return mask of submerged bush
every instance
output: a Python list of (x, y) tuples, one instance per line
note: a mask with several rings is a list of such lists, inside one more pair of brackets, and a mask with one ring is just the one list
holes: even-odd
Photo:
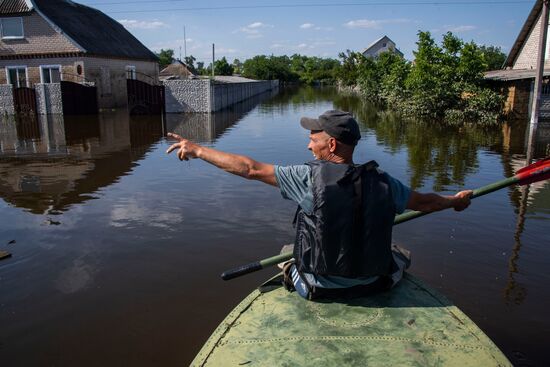
[(473, 42), (465, 43), (450, 32), (444, 35), (441, 46), (437, 45), (430, 33), (420, 31), (418, 35), (417, 49), (414, 53), (415, 57), (414, 64), (393, 53), (383, 53), (375, 58), (366, 58), (362, 54), (349, 51), (339, 54), (342, 61), (341, 71), (338, 75), (341, 86), (357, 86), (365, 99), (397, 111), (406, 117), (410, 117), (441, 121), (452, 124), (471, 123), (490, 125), (498, 123), (502, 109), (503, 98), (483, 84), (483, 73), (488, 67), (486, 60), (487, 47), (480, 48)]

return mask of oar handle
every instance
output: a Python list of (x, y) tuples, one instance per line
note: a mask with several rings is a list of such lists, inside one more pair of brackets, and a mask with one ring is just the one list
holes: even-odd
[(246, 274), (260, 270), (264, 268), (278, 264), (278, 263), (286, 261), (292, 258), (293, 255), (292, 252), (288, 252), (258, 261), (244, 265), (238, 267), (224, 272), (221, 276), (223, 280), (229, 280)]
[(229, 280), (246, 274), (260, 270), (263, 268), (259, 261), (257, 261), (252, 263), (240, 266), (236, 268), (226, 271), (221, 274), (221, 278), (224, 280)]

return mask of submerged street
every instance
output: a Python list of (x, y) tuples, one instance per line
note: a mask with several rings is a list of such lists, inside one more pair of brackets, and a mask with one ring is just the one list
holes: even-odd
[[(402, 120), (329, 88), (282, 89), (278, 95), (262, 94), (214, 114), (169, 114), (164, 117), (129, 117), (125, 111), (89, 117), (42, 116), (38, 119), (0, 120), (0, 250), (10, 251), (13, 257), (0, 261), (0, 360), (8, 366), (43, 365), (69, 366), (124, 365), (139, 366), (189, 364), (215, 327), (238, 302), (277, 270), (267, 270), (224, 283), (218, 275), (228, 269), (277, 254), (282, 246), (293, 241), (292, 221), (295, 209), (291, 202), (283, 200), (275, 188), (224, 173), (199, 160), (182, 162), (164, 153), (170, 144), (164, 137), (170, 131), (200, 143), (274, 164), (299, 164), (313, 159), (307, 148), (308, 132), (299, 126), (300, 116), (315, 116), (334, 108), (353, 112), (361, 126), (362, 139), (356, 149), (356, 164), (375, 159), (381, 168), (417, 191), (448, 193), (479, 187), (512, 175), (525, 164), (526, 120), (496, 128), (448, 127)], [(546, 348), (550, 343), (550, 321), (546, 313), (550, 305), (550, 276), (546, 265), (550, 260), (548, 230), (550, 223), (550, 183), (546, 181), (526, 187), (511, 187), (474, 200), (470, 208), (460, 214), (449, 209), (394, 227), (394, 241), (413, 252), (410, 272), (443, 293), (463, 311), (494, 341), (514, 365), (545, 366)], [(540, 123), (535, 158), (547, 157), (550, 141), (550, 126)]]

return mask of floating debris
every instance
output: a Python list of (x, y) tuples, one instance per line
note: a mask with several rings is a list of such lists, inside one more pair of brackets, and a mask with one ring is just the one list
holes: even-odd
[(12, 256), (11, 253), (10, 253), (6, 251), (0, 251), (0, 260), (6, 259)]
[(60, 225), (61, 223), (62, 222), (52, 220), (51, 218), (47, 218), (43, 223), (43, 224), (52, 225)]
[(16, 242), (16, 240), (11, 240), (6, 244), (10, 245), (11, 244), (15, 244)]

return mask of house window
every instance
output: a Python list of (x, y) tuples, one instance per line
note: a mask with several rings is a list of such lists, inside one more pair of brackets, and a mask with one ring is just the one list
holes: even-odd
[(134, 66), (126, 66), (126, 69), (127, 79), (130, 79), (135, 80), (136, 78), (136, 67)]
[(61, 79), (61, 66), (59, 65), (43, 65), (45, 66), (40, 66), (41, 74), (41, 83), (59, 83)]
[(27, 87), (28, 85), (27, 70), (27, 66), (7, 66), (6, 69), (7, 79), (8, 83), (18, 88), (23, 87)]
[(11, 17), (9, 18), (0, 18), (0, 26), (2, 39), (20, 39), (24, 38), (22, 17)]
[(382, 47), (386, 47), (387, 45), (387, 43), (384, 43), (383, 42)]

